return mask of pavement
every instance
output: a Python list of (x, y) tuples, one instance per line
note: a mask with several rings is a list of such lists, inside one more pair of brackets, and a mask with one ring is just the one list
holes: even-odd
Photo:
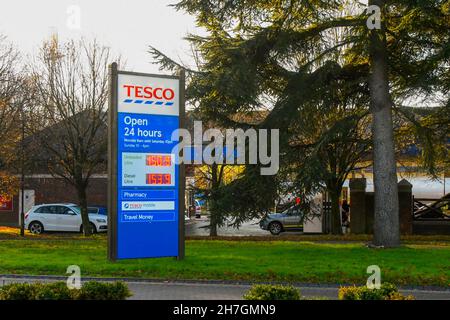
[[(241, 300), (243, 295), (250, 287), (251, 283), (239, 283), (212, 281), (170, 281), (148, 280), (124, 279), (113, 279), (83, 278), (82, 281), (94, 280), (105, 281), (110, 281), (121, 280), (126, 282), (133, 295), (129, 300)], [(339, 285), (333, 285), (297, 284), (296, 286), (304, 297), (311, 298), (324, 297), (330, 299), (337, 299)], [(418, 300), (450, 300), (450, 289), (432, 288), (401, 288), (400, 292), (407, 295), (412, 295)], [(48, 276), (30, 276), (0, 275), (0, 286), (11, 283), (20, 282), (41, 282), (66, 281), (66, 277)]]

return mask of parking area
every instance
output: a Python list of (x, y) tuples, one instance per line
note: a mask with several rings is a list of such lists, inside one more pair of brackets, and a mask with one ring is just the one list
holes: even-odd
[[(254, 219), (243, 224), (238, 228), (233, 227), (228, 225), (218, 228), (218, 236), (258, 236), (277, 237), (271, 235), (269, 231), (262, 230), (259, 225), (259, 219)], [(209, 230), (207, 227), (209, 224), (209, 219), (205, 216), (199, 219), (191, 218), (186, 224), (186, 236), (209, 236)], [(296, 234), (304, 234), (301, 232), (284, 232), (279, 235), (282, 236), (287, 234), (291, 235)]]

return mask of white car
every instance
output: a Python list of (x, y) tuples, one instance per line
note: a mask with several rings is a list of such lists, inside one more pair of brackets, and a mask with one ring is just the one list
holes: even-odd
[(202, 211), (202, 207), (199, 201), (197, 200), (195, 200), (195, 214), (196, 218), (200, 218), (201, 216)]
[[(32, 207), (25, 215), (25, 228), (34, 234), (39, 234), (45, 231), (57, 231), (80, 232), (82, 231), (82, 222), (80, 209), (76, 204), (59, 203), (57, 204), (43, 204)], [(98, 214), (89, 214), (89, 220), (94, 232), (107, 232), (107, 216)]]

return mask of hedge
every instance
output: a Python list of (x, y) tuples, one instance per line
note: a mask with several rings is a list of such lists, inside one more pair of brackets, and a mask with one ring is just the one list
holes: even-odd
[(90, 281), (83, 284), (81, 289), (69, 289), (65, 282), (43, 283), (13, 283), (0, 287), (0, 300), (123, 300), (131, 296), (131, 294), (126, 284), (122, 282), (107, 283), (105, 282)]
[(242, 297), (246, 300), (300, 300), (301, 298), (300, 291), (292, 286), (270, 285), (253, 285), (247, 293)]
[(414, 300), (414, 296), (405, 296), (400, 293), (399, 292), (396, 286), (390, 283), (383, 283), (379, 289), (370, 289), (366, 286), (358, 287), (354, 286), (346, 287), (342, 287), (339, 289), (338, 296), (340, 300)]

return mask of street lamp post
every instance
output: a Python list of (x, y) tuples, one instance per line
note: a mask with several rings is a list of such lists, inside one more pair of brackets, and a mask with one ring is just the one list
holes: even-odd
[(24, 219), (25, 219), (24, 210), (24, 179), (25, 181), (24, 172), (24, 149), (25, 127), (24, 106), (22, 103), (21, 108), (21, 161), (21, 181), (20, 185), (21, 191), (21, 197), (20, 202), (21, 200), (20, 221), (20, 234), (23, 238), (24, 237), (25, 227), (24, 229), (25, 224)]

